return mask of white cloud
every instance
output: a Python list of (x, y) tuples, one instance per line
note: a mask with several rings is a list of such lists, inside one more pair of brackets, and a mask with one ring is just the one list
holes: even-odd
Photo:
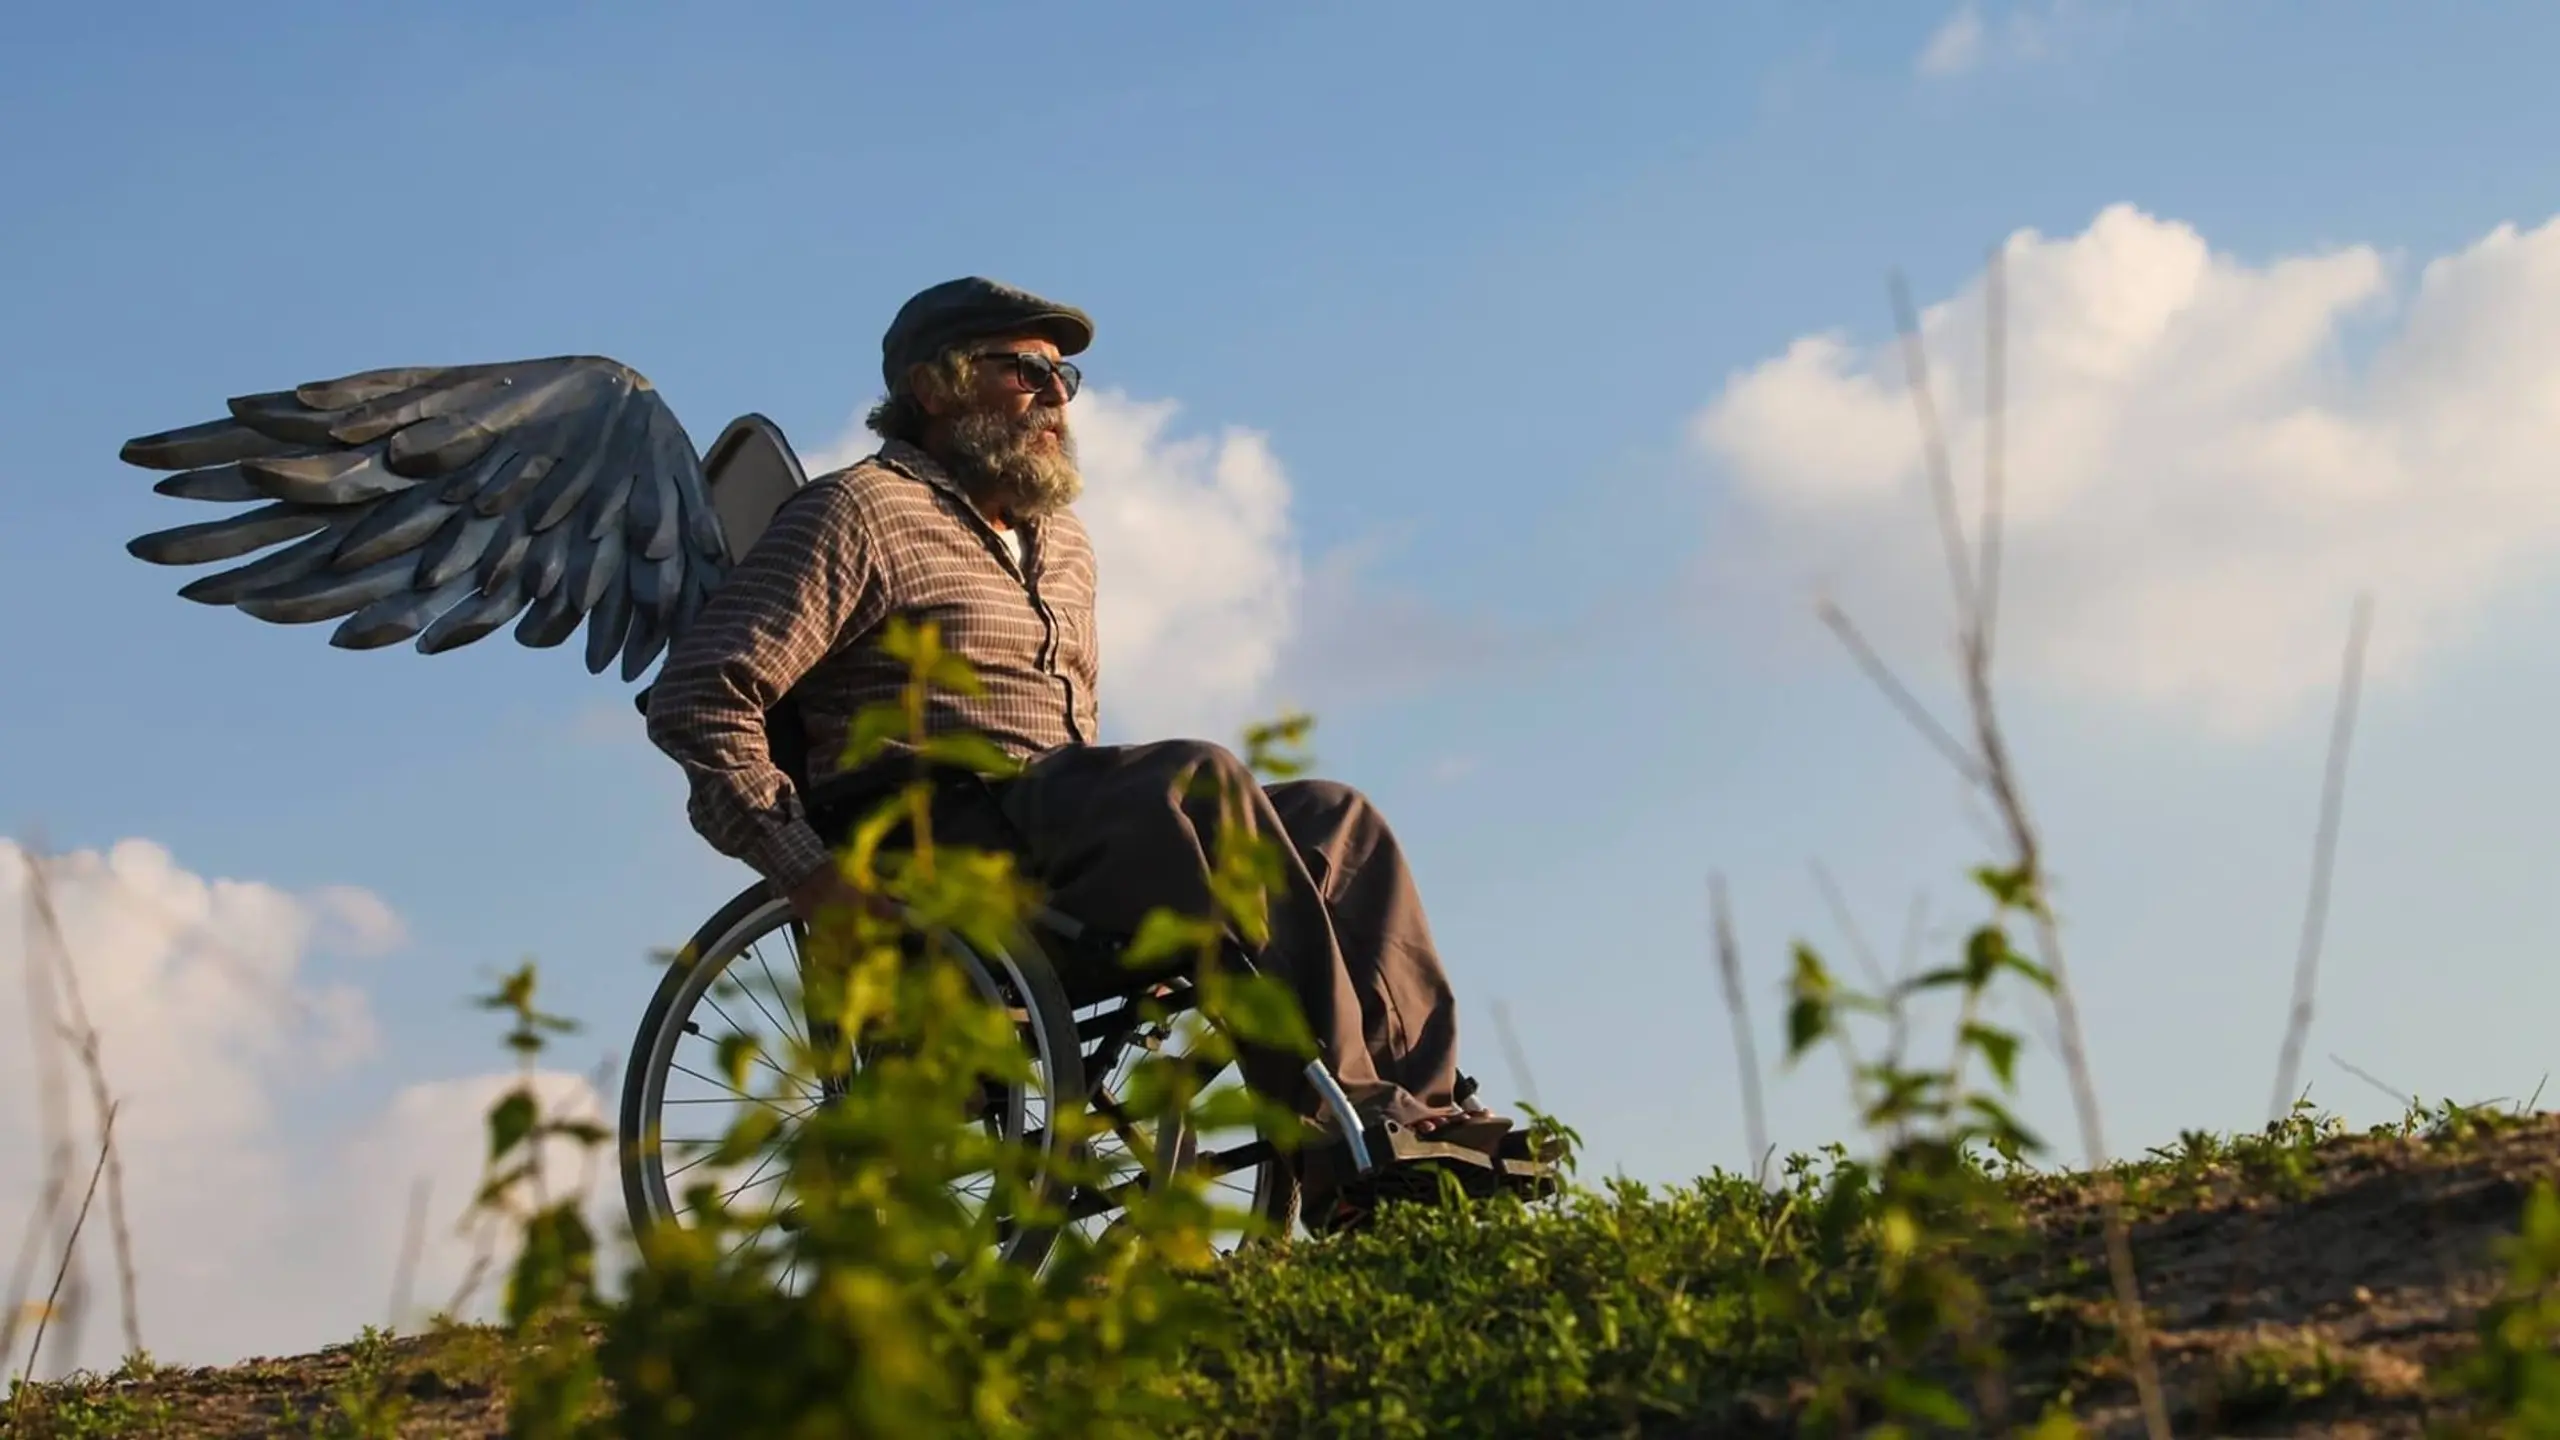
[(2120, 25), (2129, 15), (2124, 7), (2073, 0), (2016, 0), (1996, 22), (1985, 15), (1983, 0), (1963, 0), (1925, 40), (1914, 61), (1914, 71), (1926, 80), (1949, 81), (1997, 64), (2025, 64), (2051, 58), (2111, 25)]
[[(1102, 639), (1102, 720), (1109, 739), (1135, 740), (1185, 736), (1232, 742), (1247, 722), (1267, 717), (1282, 659), (1301, 630), (1305, 569), (1291, 519), (1292, 484), (1264, 433), (1232, 426), (1210, 435), (1177, 430), (1178, 404), (1088, 388), (1071, 404), (1070, 419), (1087, 485), (1076, 508), (1093, 538), (1101, 578), (1097, 622)], [(879, 442), (857, 424), (803, 461), (809, 474), (820, 475), (874, 452)]]
[[(2020, 232), (2008, 240), (2008, 471), (2002, 631), (2004, 664), (2030, 681), (2088, 698), (2131, 702), (2232, 733), (2261, 729), (2333, 685), (2353, 593), (2373, 589), (2379, 607), (2368, 673), (2383, 681), (2408, 675), (2428, 645), (2463, 635), (2508, 585), (2545, 574), (2560, 555), (2560, 492), (2548, 475), (2560, 446), (2560, 220), (2527, 232), (2505, 225), (2398, 286), (2384, 254), (2356, 245), (2252, 264), (2214, 252), (2193, 228), (2116, 205), (2075, 237)], [(1727, 573), (1794, 580), (1818, 572), (1862, 616), (1909, 645), (1942, 634), (1950, 609), (1897, 345), (1815, 334), (1732, 380), (1694, 422), (1697, 442), (1725, 465), (1758, 530), (1758, 552), (1726, 551)], [(1968, 498), (1980, 484), (1983, 329), (1980, 278), (1922, 314), (1936, 396)]]
[[(43, 874), (113, 1092), (144, 1344), (162, 1359), (203, 1363), (314, 1348), (386, 1319), (415, 1181), (430, 1181), (430, 1205), (413, 1290), (417, 1314), (449, 1300), (470, 1252), (454, 1228), (480, 1175), (486, 1106), (512, 1077), (490, 1075), (407, 1087), (351, 1136), (301, 1133), (300, 1103), (353, 1078), (350, 1067), (377, 1054), (371, 1014), (360, 990), (314, 982), (305, 965), (313, 952), (378, 953), (400, 942), (398, 918), (370, 892), (335, 887), (299, 897), (262, 884), (201, 878), (181, 868), (161, 846), (129, 839), (106, 850), (46, 858)], [(37, 916), (24, 851), (0, 841), (0, 1035), (0, 1156), (0, 1238), (15, 1246), (37, 1204), (53, 1125), (69, 1123), (84, 1184), (97, 1126), (77, 1071), (67, 1067), (69, 1116), (50, 1121), (41, 1111), (30, 1023), (32, 965), (55, 950)], [(45, 1372), (115, 1363), (123, 1344), (103, 1196), (85, 1231), (78, 1274), (87, 1295), (76, 1331), (47, 1334)], [(601, 1114), (584, 1078), (546, 1074), (537, 1083), (546, 1103)]]
[(1136, 401), (1112, 391), (1087, 391), (1074, 402), (1072, 421), (1088, 486), (1077, 509), (1092, 534), (1101, 575), (1097, 622), (1102, 636), (1104, 725), (1118, 737), (1148, 739), (1182, 735), (1226, 741), (1261, 713), (1283, 654), (1299, 627), (1305, 575), (1290, 517), (1291, 485), (1265, 435), (1231, 426), (1215, 436), (1172, 434), (1178, 407), (1171, 401)]
[(1946, 77), (1968, 72), (1980, 62), (1984, 45), (1984, 25), (1978, 4), (1971, 0), (1966, 0), (1926, 41), (1915, 65), (1920, 74), (1933, 77)]

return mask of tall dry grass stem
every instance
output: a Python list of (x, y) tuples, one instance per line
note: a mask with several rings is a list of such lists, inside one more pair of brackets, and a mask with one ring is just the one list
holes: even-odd
[[(39, 850), (23, 842), (17, 847), (27, 881), (31, 917), (42, 943), (29, 945), (30, 969), (45, 969), (45, 957), (50, 956), (50, 972), (44, 985), (44, 1007), (31, 1016), (31, 1024), (56, 1032), (36, 1037), (40, 1068), (46, 1065), (54, 1040), (67, 1041), (87, 1083), (93, 1113), (99, 1117), (99, 1140), (107, 1197), (111, 1249), (115, 1265), (126, 1355), (143, 1353), (138, 1307), (138, 1289), (126, 1203), (121, 1152), (113, 1141), (110, 1120), (117, 1106), (102, 1060), (100, 1036), (87, 1009), (76, 964)], [(63, 1135), (67, 1143), (67, 1100), (60, 1092), (61, 1078), (57, 1067), (51, 1082), (56, 1088), (50, 1102), (62, 1107)], [(66, 1014), (57, 1014), (52, 1005), (57, 995)]]
[(1754, 1163), (1754, 1181), (1766, 1186), (1768, 1165), (1774, 1153), (1769, 1137), (1754, 1030), (1751, 1022), (1738, 947), (1733, 929), (1727, 888), (1721, 873), (1709, 877), (1709, 895), (1716, 964), (1733, 1032), (1747, 1140)]
[[(1906, 285), (1898, 274), (1888, 278), (1911, 392), (1922, 435), (1924, 460), (1958, 617), (1959, 662), (1973, 743), (1964, 746), (1928, 714), (1837, 606), (1822, 605), (1821, 616), (1893, 704), (1989, 801), (2004, 833), (2012, 870), (2028, 882), (2040, 960), (2051, 975), (2057, 1037), (2100, 1210), (2118, 1327), (2148, 1436), (2166, 1440), (2171, 1431), (2132, 1253), (2120, 1187), (2111, 1171), (2090, 1061), (2057, 921), (2048, 899), (2042, 842), (2023, 797), (1991, 684), (1991, 653), (1981, 569), (1992, 557), (1988, 545), (1977, 562), (1964, 537), (1947, 450), (1931, 391), (1924, 345)], [(2005, 253), (1995, 249), (1988, 266), (1986, 325), (2005, 329)], [(1983, 534), (1995, 535), (2005, 494), (1986, 482)], [(2004, 342), (1993, 338), (1985, 350), (1987, 358), (2001, 355)], [(1986, 460), (1986, 476), (2005, 476), (1997, 461)]]
[(2302, 1052), (2314, 1015), (2319, 961), (2324, 940), (2341, 819), (2349, 754), (2357, 715), (2372, 612), (2371, 596), (2361, 594), (2355, 601), (2340, 682), (2324, 776), (2320, 816), (2315, 835), (2313, 865), (2295, 971), (2292, 1002), (2270, 1106), (2269, 1123), (2281, 1122), (2291, 1107)]

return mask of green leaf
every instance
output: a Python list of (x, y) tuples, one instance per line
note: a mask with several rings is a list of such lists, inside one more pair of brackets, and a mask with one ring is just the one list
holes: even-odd
[(973, 698), (983, 695), (984, 687), (974, 668), (960, 656), (947, 652), (935, 656), (924, 668), (924, 680), (929, 688)]
[(1022, 768), (1021, 762), (983, 734), (963, 731), (931, 736), (919, 747), (921, 755), (928, 760), (967, 769), (976, 773), (1003, 778), (1018, 774)]
[(1162, 908), (1148, 912), (1124, 953), (1124, 963), (1133, 967), (1146, 966), (1199, 952), (1217, 941), (1222, 932), (1213, 922)]
[(1995, 925), (1986, 925), (1974, 930), (1968, 940), (1962, 978), (1967, 989), (1977, 991), (1985, 987), (1994, 977), (2012, 952), (2005, 932)]
[(490, 1110), (488, 1118), (491, 1141), (490, 1160), (492, 1164), (512, 1152), (532, 1131), (536, 1118), (535, 1100), (529, 1091), (520, 1088), (508, 1093)]
[(896, 702), (878, 702), (864, 707), (858, 711), (849, 726), (838, 764), (840, 769), (852, 769), (876, 759), (893, 742), (905, 738), (909, 724), (904, 708)]
[(1893, 1413), (1924, 1419), (1960, 1432), (1974, 1428), (1971, 1414), (1946, 1389), (1907, 1374), (1888, 1372), (1880, 1378), (1880, 1398)]
[(1260, 1046), (1306, 1059), (1317, 1055), (1317, 1047), (1295, 998), (1286, 986), (1273, 977), (1256, 975), (1219, 980), (1203, 998), (1203, 1010), (1241, 1043)]
[(1822, 1039), (1831, 1027), (1831, 1010), (1825, 1001), (1815, 996), (1800, 995), (1792, 1000), (1788, 1013), (1789, 1057), (1792, 1061)]
[(1978, 885), (2001, 907), (2032, 912), (2038, 907), (2036, 879), (2032, 870), (2024, 865), (2010, 868), (1976, 867), (1971, 874)]
[(2018, 1037), (2014, 1034), (1978, 1023), (1964, 1025), (1959, 1037), (1959, 1044), (1970, 1044), (1981, 1051), (2003, 1089), (2015, 1088), (2015, 1064), (2020, 1044)]
[(2056, 989), (2058, 983), (2052, 973), (2039, 963), (2012, 949), (2006, 956), (2005, 962), (2009, 968), (2018, 973), (2045, 992), (2050, 993)]

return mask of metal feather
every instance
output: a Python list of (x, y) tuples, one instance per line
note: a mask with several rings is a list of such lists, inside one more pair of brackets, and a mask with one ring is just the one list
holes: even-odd
[(225, 418), (129, 439), (118, 454), (123, 462), (143, 468), (169, 470), (220, 466), (246, 459), (294, 453), (303, 447), (255, 431), (234, 418)]
[(465, 407), (502, 389), (508, 371), (519, 367), (494, 365), (456, 366), (435, 372), (432, 377), (411, 388), (391, 393), (348, 409), (331, 427), (331, 438), (343, 444), (366, 444), (425, 420)]
[(627, 579), (626, 585), (638, 606), (662, 620), (671, 616), (683, 583), (683, 562), (679, 556), (671, 554), (663, 558), (653, 560), (639, 554), (629, 557), (626, 563)]
[(515, 634), (519, 643), (530, 648), (550, 648), (563, 642), (573, 632), (584, 617), (584, 612), (577, 608), (570, 587), (561, 584), (536, 598), (518, 625)]
[(284, 502), (277, 502), (222, 518), (163, 530), (128, 541), (127, 551), (143, 561), (168, 565), (187, 565), (232, 558), (319, 530), (329, 523), (327, 512)]
[(434, 487), (420, 485), (383, 501), (352, 528), (332, 565), (341, 572), (358, 569), (413, 549), (433, 533), (459, 507), (438, 502)]
[(596, 427), (582, 437), (583, 443), (573, 451), (563, 451), (579, 457), (555, 468), (529, 500), (535, 530), (546, 530), (559, 523), (581, 503), (597, 479), (623, 462), (618, 457), (631, 442), (631, 427), (624, 422), (635, 403), (648, 403), (645, 397), (636, 400), (630, 387), (616, 379), (613, 395)]
[(570, 546), (575, 537), (572, 527), (562, 526), (535, 535), (523, 565), (524, 583), (528, 594), (537, 599), (546, 597), (557, 590), (565, 574)]
[(254, 592), (237, 602), (240, 609), (257, 618), (277, 623), (299, 624), (339, 618), (410, 587), (416, 572), (416, 556), (404, 552), (352, 573), (325, 571)]
[(432, 589), (411, 588), (370, 603), (346, 619), (332, 635), (329, 643), (336, 648), (368, 651), (409, 639), (475, 592), (475, 584), (466, 576)]
[(628, 467), (602, 476), (603, 488), (593, 493), (582, 519), (586, 537), (600, 541), (609, 537), (619, 542), (621, 538), (621, 523), (634, 491), (640, 487), (640, 479)]
[(458, 404), (391, 437), (390, 464), (404, 474), (441, 474), (476, 457), (498, 438), (522, 427), (535, 426), (547, 415), (575, 413), (617, 379), (610, 372), (555, 360), (517, 374), (499, 375), (488, 389), (475, 391), (469, 404)]
[(500, 530), (490, 541), (474, 570), (483, 594), (494, 595), (502, 588), (513, 584), (533, 543), (523, 509), (514, 509), (499, 517)]
[(226, 402), (232, 417), (262, 434), (306, 446), (326, 446), (336, 439), (330, 427), (344, 412), (316, 410), (302, 403), (291, 390), (233, 397)]
[(627, 683), (637, 679), (661, 651), (667, 637), (662, 617), (635, 606), (621, 656), (621, 678)]
[(308, 383), (297, 387), (293, 394), (304, 404), (318, 410), (345, 410), (425, 385), (446, 373), (449, 367), (395, 367), (362, 371), (332, 380)]
[(434, 588), (474, 567), (502, 526), (497, 518), (479, 516), (466, 509), (456, 509), (422, 550), (417, 583), (422, 587)]
[(466, 600), (430, 624), (419, 638), (416, 649), (422, 654), (433, 655), (471, 643), (503, 627), (530, 603), (531, 597), (519, 588), (511, 586)]
[(285, 583), (315, 572), (327, 563), (342, 537), (343, 525), (334, 525), (295, 543), (242, 565), (197, 578), (176, 592), (183, 598), (204, 604), (229, 605), (261, 587)]
[(248, 482), (238, 462), (213, 467), (189, 470), (163, 479), (152, 486), (155, 493), (176, 498), (220, 502), (254, 502), (270, 498), (266, 493)]
[(574, 602), (581, 611), (590, 611), (600, 604), (607, 590), (620, 590), (627, 548), (619, 530), (608, 530), (591, 544), (573, 548), (570, 569), (562, 588), (571, 593)]
[(520, 513), (522, 501), (555, 463), (554, 456), (518, 453), (510, 462), (494, 468), (470, 498), (474, 512), (484, 516)]
[(595, 606), (588, 616), (585, 655), (586, 667), (591, 674), (601, 673), (614, 659), (622, 647), (633, 615), (628, 592), (621, 584), (608, 583), (603, 589)]
[(293, 457), (265, 458), (241, 462), (240, 470), (249, 483), (270, 497), (307, 504), (335, 506), (358, 504), (396, 494), (416, 486), (417, 480), (392, 473), (385, 465), (380, 446)]

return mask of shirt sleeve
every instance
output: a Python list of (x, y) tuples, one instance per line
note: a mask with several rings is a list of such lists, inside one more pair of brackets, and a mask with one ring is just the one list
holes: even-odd
[(864, 631), (885, 593), (856, 499), (842, 482), (822, 479), (786, 500), (754, 546), (709, 595), (693, 624), (670, 650), (649, 696), (647, 731), (652, 742), (680, 765), (688, 781), (690, 823), (714, 849), (748, 864), (775, 885), (788, 890), (831, 862), (829, 846), (812, 825), (790, 779), (773, 763), (764, 714), (844, 639)]

